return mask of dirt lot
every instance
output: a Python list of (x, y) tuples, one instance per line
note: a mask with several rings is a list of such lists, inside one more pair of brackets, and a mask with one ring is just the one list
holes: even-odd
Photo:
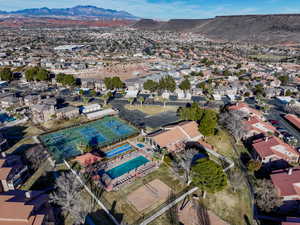
[(142, 211), (150, 207), (158, 202), (162, 202), (166, 201), (171, 191), (171, 188), (161, 181), (157, 179), (156, 179), (152, 181), (139, 188), (130, 194), (127, 198), (130, 203), (133, 204), (136, 209), (141, 212)]
[(126, 63), (112, 62), (114, 63), (111, 63), (107, 66), (99, 66), (97, 67), (80, 70), (76, 70), (72, 69), (65, 70), (59, 69), (61, 70), (54, 69), (56, 70), (52, 70), (52, 72), (57, 73), (61, 73), (72, 74), (79, 78), (93, 78), (102, 79), (106, 77), (118, 76), (119, 77), (123, 80), (124, 80), (137, 77), (137, 73), (140, 76), (146, 76), (148, 73), (149, 69), (146, 63)]
[[(185, 225), (204, 225), (208, 223), (205, 223), (205, 219), (202, 220), (204, 221), (199, 220), (197, 213), (197, 209), (194, 207), (194, 204), (200, 204), (193, 202), (196, 200), (192, 200), (181, 210), (178, 209), (179, 220)], [(207, 219), (210, 223), (212, 225), (229, 225), (229, 224), (220, 219), (218, 216), (211, 211), (208, 211), (204, 210), (206, 211)], [(178, 208), (180, 208), (181, 204), (180, 205), (179, 203)]]
[(128, 104), (124, 106), (127, 110), (137, 110), (142, 112), (148, 115), (156, 115), (165, 112), (170, 112), (168, 111), (175, 112), (176, 112), (178, 108), (177, 106), (167, 106), (165, 107), (157, 105), (130, 105)]

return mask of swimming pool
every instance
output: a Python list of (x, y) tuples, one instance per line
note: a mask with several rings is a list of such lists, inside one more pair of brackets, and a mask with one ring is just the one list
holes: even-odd
[(149, 162), (149, 160), (143, 156), (139, 156), (122, 164), (107, 171), (106, 172), (107, 176), (108, 174), (111, 179), (114, 179), (123, 175), (145, 164)]
[(9, 116), (5, 113), (0, 113), (0, 122), (2, 123), (7, 122), (11, 122), (17, 120), (14, 118)]
[(136, 146), (140, 148), (144, 148), (145, 147), (144, 144), (138, 143)]
[(110, 158), (120, 154), (126, 152), (130, 150), (132, 150), (132, 146), (128, 144), (124, 144), (126, 145), (123, 145), (114, 149), (111, 150), (105, 153), (105, 156), (108, 158)]

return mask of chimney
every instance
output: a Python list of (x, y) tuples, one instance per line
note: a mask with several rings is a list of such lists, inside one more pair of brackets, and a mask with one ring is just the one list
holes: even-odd
[(265, 138), (265, 142), (268, 142), (269, 138), (267, 135)]
[(27, 199), (31, 199), (32, 195), (31, 197), (31, 191), (27, 191), (26, 193), (25, 191), (25, 198)]
[(291, 174), (292, 176), (293, 168), (289, 168), (288, 173), (289, 177)]
[(2, 158), (6, 158), (6, 153), (4, 152), (2, 152), (1, 155)]

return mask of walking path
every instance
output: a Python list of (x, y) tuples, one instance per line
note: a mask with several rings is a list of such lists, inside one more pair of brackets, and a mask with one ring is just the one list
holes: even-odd
[(165, 213), (167, 211), (171, 208), (176, 205), (181, 201), (187, 196), (198, 190), (198, 187), (195, 187), (193, 188), (179, 197), (169, 204), (145, 220), (139, 225), (146, 225), (150, 223), (158, 217)]

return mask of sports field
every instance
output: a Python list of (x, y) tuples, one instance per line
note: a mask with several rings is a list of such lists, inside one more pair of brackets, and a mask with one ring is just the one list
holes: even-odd
[(75, 156), (82, 154), (80, 150), (79, 146), (92, 146), (99, 147), (106, 146), (127, 138), (139, 132), (138, 130), (117, 117), (105, 117), (105, 118), (95, 121), (79, 126), (68, 128), (55, 132), (39, 136), (44, 145), (46, 146), (53, 157), (59, 164), (64, 159), (68, 159)]

